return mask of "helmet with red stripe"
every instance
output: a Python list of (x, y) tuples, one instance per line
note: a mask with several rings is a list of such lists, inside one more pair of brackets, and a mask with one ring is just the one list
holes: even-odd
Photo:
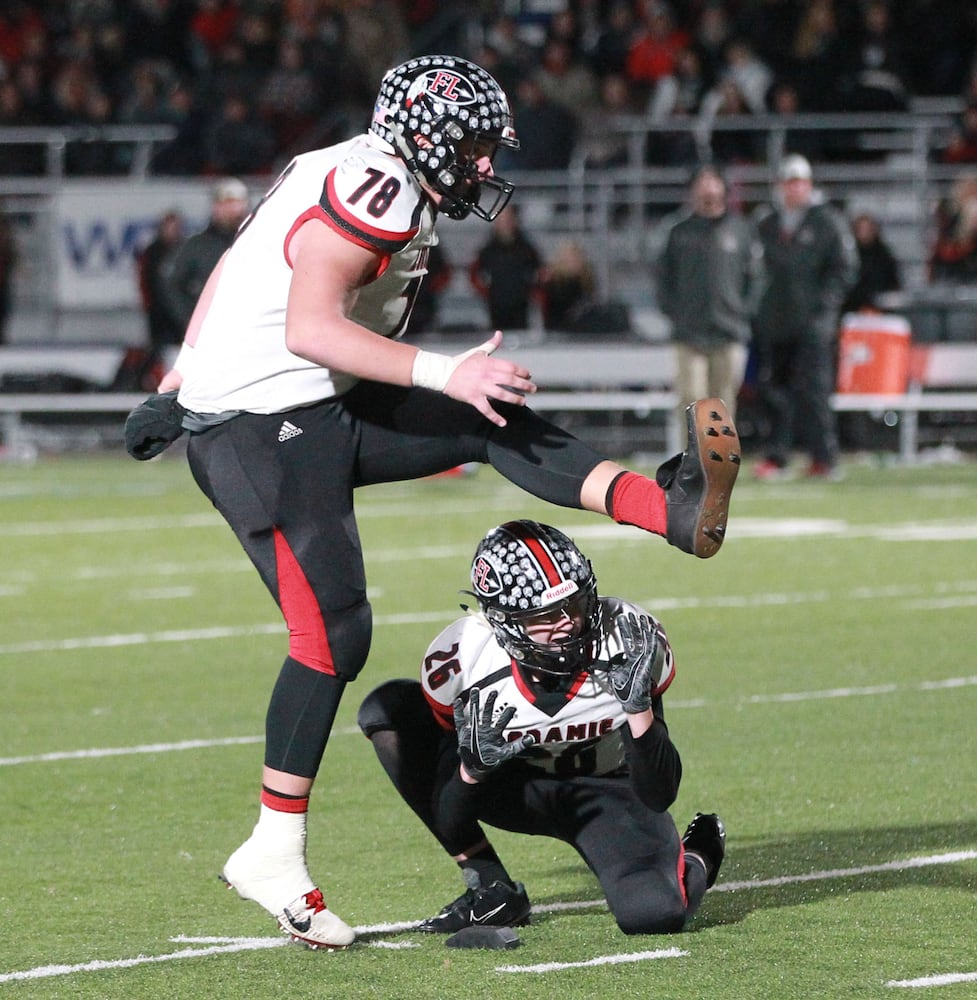
[[(478, 545), (470, 568), (473, 591), (483, 614), (492, 627), (500, 644), (518, 662), (544, 673), (564, 675), (589, 667), (593, 661), (601, 630), (601, 607), (598, 599), (596, 578), (590, 562), (568, 536), (553, 527), (530, 520), (508, 521), (490, 531)], [(542, 641), (529, 632), (540, 633), (537, 624), (557, 620), (561, 615), (575, 623), (572, 633), (552, 636), (549, 641)]]
[(456, 56), (426, 55), (412, 59), (387, 71), (381, 83), (370, 129), (391, 145), (417, 178), (440, 195), (440, 210), (450, 218), (463, 219), (471, 213), (491, 222), (507, 204), (515, 186), (481, 167), (480, 161), (491, 161), (499, 145), (514, 149), (519, 147), (507, 98), (497, 81), (483, 68)]

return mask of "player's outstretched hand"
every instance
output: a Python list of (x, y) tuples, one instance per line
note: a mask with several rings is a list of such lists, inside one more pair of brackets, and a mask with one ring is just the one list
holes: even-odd
[(493, 690), (486, 698), (484, 708), (480, 709), (480, 690), (476, 687), (471, 689), (467, 707), (460, 697), (453, 702), (453, 709), (461, 762), (468, 775), (477, 781), (483, 780), (505, 762), (517, 756), (535, 742), (534, 736), (526, 735), (512, 742), (506, 740), (505, 729), (517, 710), (512, 706), (506, 707), (494, 721), (494, 710), (498, 692)]
[(668, 650), (667, 640), (660, 626), (652, 616), (644, 614), (640, 615), (629, 612), (615, 618), (615, 626), (621, 638), (623, 650), (612, 660), (610, 674), (612, 689), (627, 714), (637, 714), (651, 708), (652, 693), (662, 675), (662, 669)]
[(525, 405), (527, 395), (534, 393), (537, 387), (531, 380), (531, 373), (521, 365), (491, 356), (502, 343), (503, 335), (497, 330), (489, 340), (457, 357), (458, 362), (443, 391), (452, 398), (472, 405), (490, 421), (501, 427), (506, 425), (506, 421), (491, 404), (491, 399), (518, 405)]

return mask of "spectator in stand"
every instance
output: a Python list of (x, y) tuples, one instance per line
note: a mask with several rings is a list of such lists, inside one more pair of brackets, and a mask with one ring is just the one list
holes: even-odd
[(316, 78), (308, 65), (301, 44), (287, 36), (279, 42), (275, 65), (265, 78), (258, 96), (258, 115), (275, 134), (276, 145), (279, 150), (290, 148), (312, 125), (323, 102)]
[(711, 0), (702, 7), (695, 25), (691, 47), (698, 55), (699, 61), (707, 87), (715, 84), (722, 72), (725, 62), (725, 50), (733, 35), (733, 24), (727, 6), (715, 0)]
[(218, 181), (213, 190), (210, 218), (206, 227), (188, 238), (174, 255), (168, 278), (163, 287), (163, 292), (172, 323), (185, 332), (197, 301), (210, 274), (233, 240), (248, 211), (248, 190), (240, 180), (229, 177)]
[(878, 309), (878, 296), (887, 292), (898, 291), (902, 286), (899, 264), (894, 254), (882, 236), (879, 220), (871, 213), (861, 212), (852, 219), (851, 227), (858, 256), (857, 278), (846, 298), (843, 308), (845, 312)]
[(768, 64), (761, 58), (748, 40), (742, 37), (737, 37), (730, 40), (725, 51), (725, 64), (720, 73), (720, 81), (728, 80), (734, 84), (742, 96), (748, 112), (754, 114), (761, 114), (766, 111), (769, 90), (774, 80), (774, 75)]
[[(826, 148), (831, 141), (832, 135), (828, 130), (785, 127), (781, 133), (783, 148), (779, 155), (783, 156), (787, 151), (805, 156), (810, 161), (816, 161), (824, 158)], [(803, 107), (797, 87), (788, 80), (778, 80), (771, 88), (769, 98), (771, 113), (788, 119), (807, 110)]]
[(941, 200), (937, 207), (936, 218), (936, 238), (930, 254), (929, 265), (929, 279), (935, 283), (964, 284), (977, 283), (977, 173), (968, 172), (959, 176), (954, 183), (949, 198)]
[(376, 84), (390, 67), (409, 55), (410, 38), (400, 6), (390, 0), (345, 0), (342, 6), (348, 62), (351, 72), (359, 72), (364, 89), (373, 94)]
[(973, 102), (967, 104), (960, 116), (958, 123), (952, 131), (948, 143), (940, 153), (939, 158), (941, 162), (952, 164), (970, 164), (977, 163), (977, 103)]
[(838, 478), (839, 449), (835, 416), (829, 402), (833, 387), (838, 323), (841, 306), (855, 276), (856, 256), (849, 228), (831, 207), (822, 203), (814, 189), (810, 163), (799, 155), (789, 155), (779, 164), (776, 192), (773, 204), (760, 209), (757, 225), (768, 277), (754, 323), (754, 347), (757, 359), (758, 396), (767, 416), (763, 459), (753, 468), (756, 479), (777, 480), (790, 475), (789, 463), (796, 433), (811, 457), (806, 476), (829, 481)]
[(676, 54), (690, 43), (690, 34), (677, 24), (674, 13), (668, 5), (660, 0), (642, 0), (639, 6), (639, 22), (638, 31), (628, 53), (626, 64), (626, 73), (632, 85), (650, 98), (660, 79), (674, 73)]
[(598, 78), (613, 74), (626, 75), (628, 53), (635, 38), (636, 26), (633, 5), (627, 0), (614, 0), (608, 8), (603, 25), (589, 54), (591, 65)]
[(541, 64), (533, 76), (545, 98), (564, 107), (579, 119), (598, 105), (598, 92), (594, 74), (582, 59), (577, 57), (567, 41), (560, 39), (551, 39), (545, 43), (541, 56)]
[(534, 75), (519, 81), (514, 102), (514, 115), (520, 122), (520, 146), (517, 153), (512, 154), (506, 149), (499, 149), (498, 166), (501, 173), (509, 169), (540, 170), (565, 170), (569, 165), (576, 145), (579, 125), (576, 115), (563, 105), (547, 99)]
[[(701, 59), (697, 50), (691, 47), (682, 49), (677, 53), (674, 71), (660, 80), (648, 104), (648, 115), (654, 124), (662, 124), (673, 118), (689, 120), (699, 113), (704, 98), (709, 90), (708, 81), (702, 70)], [(693, 135), (687, 129), (671, 132), (649, 132), (646, 158), (649, 163), (667, 165), (696, 163), (699, 158)]]
[(407, 334), (437, 332), (439, 325), (438, 309), (442, 295), (451, 283), (453, 270), (440, 244), (436, 243), (429, 248), (426, 264), (426, 273), (416, 293), (408, 322)]
[(243, 94), (231, 93), (226, 96), (217, 115), (207, 126), (204, 137), (204, 171), (212, 175), (229, 174), (259, 174), (268, 172), (272, 169), (276, 148), (276, 138), (270, 126), (259, 117), (250, 99)]
[(839, 97), (837, 83), (841, 78), (849, 58), (839, 22), (835, 0), (811, 0), (801, 16), (792, 40), (790, 80), (796, 88), (800, 103), (809, 111), (825, 111), (838, 110)]
[(909, 107), (908, 72), (902, 43), (893, 26), (891, 11), (887, 0), (869, 0), (862, 9), (855, 40), (841, 83), (842, 106), (849, 111), (904, 111)]
[(196, 10), (191, 19), (190, 26), (190, 39), (193, 51), (192, 58), (194, 64), (203, 67), (212, 65), (221, 49), (233, 36), (240, 14), (240, 6), (232, 0), (196, 0)]
[(175, 209), (166, 212), (160, 217), (154, 239), (137, 255), (136, 264), (141, 303), (146, 320), (149, 345), (147, 369), (158, 368), (155, 380), (147, 388), (154, 389), (169, 366), (163, 358), (168, 347), (181, 345), (186, 327), (175, 320), (167, 302), (167, 286), (176, 256), (184, 241), (185, 222), (182, 214)]
[(0, 344), (5, 343), (7, 338), (7, 327), (12, 306), (13, 290), (13, 274), (16, 267), (18, 256), (18, 251), (13, 229), (8, 216), (0, 210)]
[(676, 385), (679, 415), (694, 399), (719, 396), (733, 414), (746, 367), (751, 324), (763, 282), (762, 248), (751, 225), (743, 217), (728, 210), (726, 181), (716, 168), (707, 165), (696, 172), (689, 187), (689, 207), (674, 219), (658, 262), (658, 302), (664, 314), (671, 320), (676, 362)]
[(600, 99), (598, 105), (588, 110), (580, 117), (580, 136), (576, 151), (587, 167), (601, 169), (626, 165), (629, 157), (629, 136), (620, 126), (619, 117), (635, 112), (628, 80), (623, 75), (611, 73), (602, 78), (599, 87)]
[(699, 146), (699, 161), (729, 164), (744, 163), (748, 164), (761, 161), (764, 153), (765, 133), (737, 128), (723, 129), (723, 119), (729, 117), (736, 120), (753, 113), (737, 83), (728, 77), (721, 80), (707, 95), (700, 110), (696, 127), (696, 140)]
[(553, 256), (540, 273), (541, 302), (545, 329), (549, 331), (565, 331), (577, 329), (579, 321), (587, 308), (592, 304), (595, 287), (593, 269), (581, 245), (573, 240), (565, 240), (559, 244)]
[(491, 326), (499, 331), (524, 330), (530, 328), (530, 308), (533, 297), (538, 291), (538, 275), (543, 262), (538, 250), (521, 228), (517, 207), (511, 202), (492, 223), (492, 235), (478, 252), (469, 269), (469, 278), (477, 294), (486, 302)]

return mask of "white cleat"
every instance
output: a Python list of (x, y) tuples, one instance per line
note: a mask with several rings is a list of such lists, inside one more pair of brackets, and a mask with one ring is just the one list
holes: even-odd
[(296, 838), (292, 844), (279, 842), (271, 852), (252, 837), (234, 852), (227, 861), (221, 873), (221, 879), (243, 899), (255, 901), (276, 918), (282, 931), (294, 940), (314, 949), (334, 949), (347, 947), (355, 938), (355, 932), (326, 906), (321, 891), (315, 886), (307, 870), (304, 853), (304, 838)]
[(333, 950), (347, 948), (355, 939), (355, 933), (348, 925), (325, 905), (321, 891), (317, 887), (286, 907), (277, 917), (280, 929), (293, 940), (306, 946), (312, 950), (322, 949)]

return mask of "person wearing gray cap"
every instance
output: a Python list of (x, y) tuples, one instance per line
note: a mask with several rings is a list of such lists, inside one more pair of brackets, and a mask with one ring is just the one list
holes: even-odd
[(801, 155), (787, 155), (778, 167), (775, 199), (757, 213), (757, 230), (763, 247), (768, 279), (754, 324), (754, 346), (757, 364), (758, 394), (765, 418), (764, 458), (754, 467), (754, 477), (763, 480), (786, 478), (795, 437), (805, 445), (811, 459), (805, 474), (810, 478), (837, 479), (839, 448), (834, 414), (829, 404), (834, 375), (837, 327), (841, 305), (856, 276), (856, 254), (852, 237), (840, 214), (823, 202), (815, 190), (810, 162)]

